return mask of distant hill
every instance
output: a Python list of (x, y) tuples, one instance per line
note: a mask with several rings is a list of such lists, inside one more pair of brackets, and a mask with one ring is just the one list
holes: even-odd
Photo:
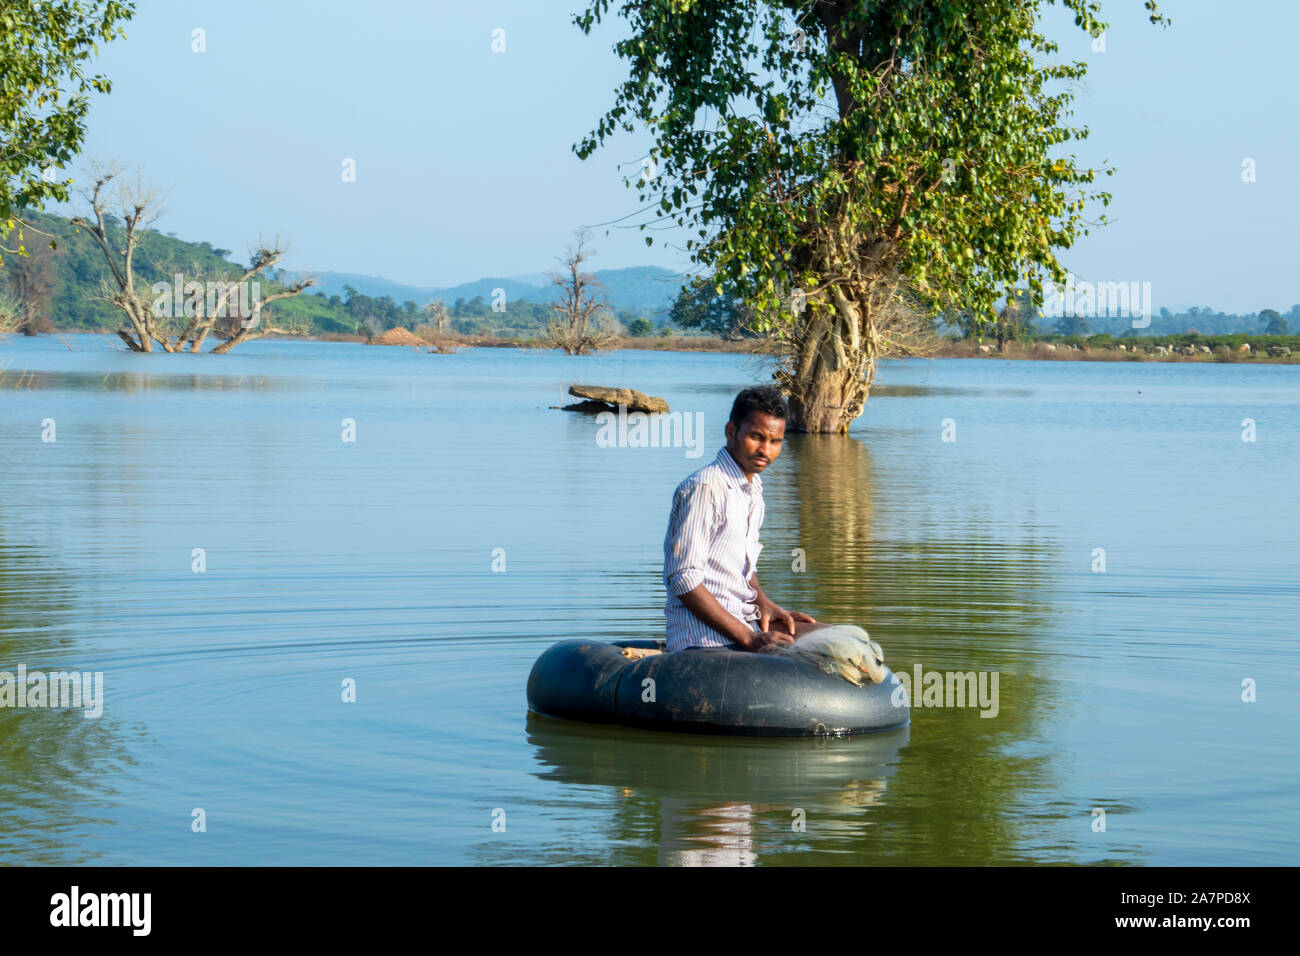
[(366, 295), (377, 298), (386, 295), (399, 302), (411, 299), (422, 305), (437, 294), (435, 287), (421, 287), (406, 285), (382, 277), (333, 271), (315, 273), (319, 281), (312, 289), (323, 293), (327, 296), (334, 295), (343, 296), (345, 287), (349, 286)]
[[(398, 283), (382, 277), (327, 271), (317, 274), (320, 283), (312, 289), (326, 294), (344, 296), (348, 286), (373, 299), (387, 296), (399, 303), (410, 300), (421, 306), (433, 299), (440, 299), (449, 306), (459, 299), (469, 301), (479, 296), (490, 302), (497, 288), (503, 289), (507, 301), (550, 302), (556, 295), (555, 287), (544, 272), (508, 277), (486, 277), (450, 287), (415, 286)], [(687, 276), (661, 267), (647, 266), (619, 269), (597, 270), (592, 273), (602, 285), (615, 310), (629, 309), (651, 311), (668, 310)]]

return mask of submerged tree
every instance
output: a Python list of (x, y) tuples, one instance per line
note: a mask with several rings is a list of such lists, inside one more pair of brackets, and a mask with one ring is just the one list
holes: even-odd
[[(1055, 250), (1069, 247), (1085, 227), (1085, 204), (1110, 195), (1085, 189), (1096, 175), (1055, 148), (1088, 132), (1068, 125), (1071, 82), (1084, 76), (1086, 64), (1046, 62), (1058, 49), (1037, 28), (1046, 0), (626, 0), (619, 9), (632, 32), (614, 48), (631, 66), (614, 105), (574, 151), (586, 159), (618, 128), (635, 133), (638, 120), (656, 137), (638, 184), (643, 200), (657, 194), (663, 216), (698, 229), (687, 245), (718, 286), (738, 290), (758, 318), (758, 329), (788, 344), (788, 360), (777, 376), (790, 398), (792, 430), (843, 433), (863, 409), (878, 356), (907, 351), (912, 322), (896, 323), (900, 294), (920, 297), (932, 311), (968, 312), (989, 323), (1017, 285), (1027, 285), (1039, 306), (1044, 276), (1065, 281)], [(1081, 29), (1096, 37), (1105, 30), (1097, 0), (1061, 0)], [(595, 0), (574, 22), (586, 33), (609, 12), (612, 0)], [(1164, 22), (1152, 0), (1144, 0), (1152, 22)], [(716, 114), (712, 128), (699, 124), (706, 109)]]
[(180, 275), (178, 289), (169, 282), (146, 283), (137, 273), (136, 256), (145, 233), (162, 212), (160, 195), (137, 178), (134, 184), (118, 186), (116, 214), (109, 211), (111, 190), (122, 171), (113, 167), (93, 172), (91, 185), (86, 194), (91, 216), (75, 216), (70, 223), (87, 232), (103, 254), (112, 279), (105, 283), (102, 297), (122, 310), (125, 325), (116, 332), (131, 351), (152, 352), (155, 345), (168, 352), (199, 351), (210, 333), (223, 340), (212, 352), (224, 353), (241, 343), (271, 334), (299, 334), (305, 330), (303, 323), (272, 324), (266, 307), (276, 301), (296, 296), (316, 281), (310, 276), (287, 279), (271, 271), (287, 251), (278, 238), (253, 249), (248, 267), (219, 274), (192, 269)]
[(608, 305), (600, 291), (601, 285), (592, 274), (582, 271), (582, 263), (593, 254), (584, 249), (589, 230), (578, 230), (576, 248), (571, 247), (564, 260), (566, 272), (549, 274), (553, 283), (561, 288), (561, 299), (552, 305), (556, 315), (547, 328), (543, 337), (550, 347), (562, 349), (569, 355), (581, 355), (608, 346), (616, 338), (607, 323)]

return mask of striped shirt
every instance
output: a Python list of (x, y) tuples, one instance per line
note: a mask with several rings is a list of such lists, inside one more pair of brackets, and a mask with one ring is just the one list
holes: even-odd
[(730, 638), (702, 622), (679, 598), (702, 583), (728, 613), (758, 629), (757, 593), (749, 583), (762, 547), (758, 538), (765, 511), (761, 479), (757, 474), (750, 481), (724, 446), (713, 461), (685, 478), (675, 490), (664, 547), (664, 584), (667, 591), (665, 610), (668, 652), (693, 647), (734, 647)]

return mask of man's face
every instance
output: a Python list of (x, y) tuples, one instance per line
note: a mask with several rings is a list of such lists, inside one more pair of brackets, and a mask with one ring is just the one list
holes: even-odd
[(730, 421), (726, 424), (727, 450), (746, 474), (751, 475), (761, 472), (780, 455), (786, 424), (785, 420), (762, 412), (754, 411), (738, 426)]

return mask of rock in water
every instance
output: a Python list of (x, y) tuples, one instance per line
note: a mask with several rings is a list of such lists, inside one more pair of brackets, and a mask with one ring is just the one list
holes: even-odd
[[(602, 402), (616, 410), (619, 405), (625, 406), (629, 412), (634, 411), (649, 413), (666, 413), (670, 410), (668, 404), (662, 397), (654, 397), (633, 389), (593, 386), (573, 385), (568, 390), (569, 394), (579, 398)], [(571, 406), (572, 410), (585, 410)]]

